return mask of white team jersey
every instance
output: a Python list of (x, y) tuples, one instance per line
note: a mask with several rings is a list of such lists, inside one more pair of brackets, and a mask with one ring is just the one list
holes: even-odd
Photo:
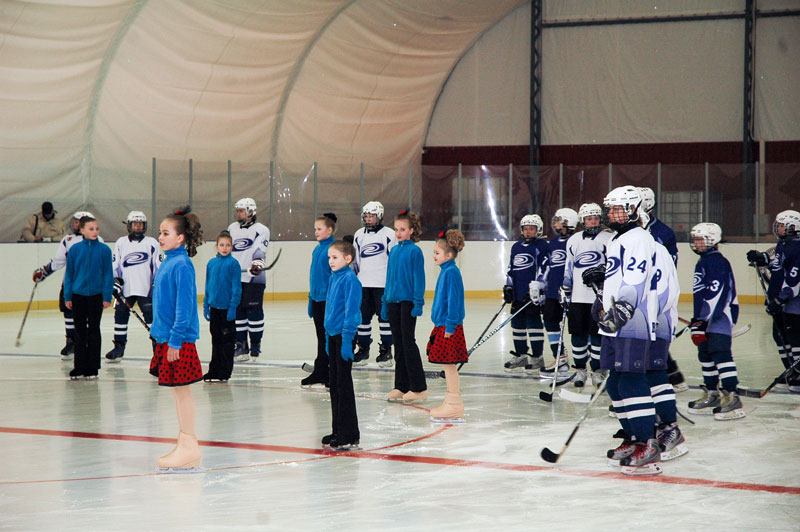
[(157, 271), (162, 261), (159, 244), (154, 238), (145, 236), (141, 241), (131, 240), (129, 236), (118, 238), (113, 253), (113, 271), (115, 277), (122, 277), (124, 281), (123, 290), (123, 296), (128, 297), (133, 296), (150, 297), (153, 281)]
[(620, 235), (614, 235), (608, 242), (606, 252), (606, 274), (603, 292), (603, 305), (606, 310), (612, 307), (611, 299), (627, 302), (634, 307), (634, 316), (620, 329), (612, 334), (601, 329), (600, 334), (625, 338), (632, 338), (654, 341), (658, 310), (658, 300), (653, 283), (655, 268), (656, 243), (650, 234), (640, 227), (635, 227)]
[(389, 252), (397, 243), (395, 232), (389, 228), (384, 226), (377, 231), (368, 231), (364, 228), (359, 229), (354, 236), (354, 244), (356, 251), (355, 263), (354, 268), (363, 287), (385, 287)]
[[(55, 255), (48, 264), (51, 271), (55, 271), (62, 268), (66, 265), (68, 250), (74, 245), (83, 240), (83, 235), (70, 234), (64, 237), (63, 237), (59, 244), (57, 251)], [(98, 236), (99, 242), (105, 242), (102, 238)]]
[(233, 240), (233, 248), (232, 255), (239, 263), (242, 270), (241, 279), (242, 283), (255, 283), (266, 284), (266, 275), (264, 271), (257, 276), (252, 276), (248, 271), (253, 260), (258, 259), (264, 259), (266, 256), (266, 250), (269, 244), (270, 232), (268, 228), (262, 224), (257, 222), (243, 229), (238, 222), (233, 222), (228, 228)]
[(677, 271), (673, 258), (665, 246), (656, 241), (656, 257), (654, 278), (657, 288), (657, 296), (659, 304), (658, 317), (658, 323), (655, 337), (671, 341), (676, 331), (678, 320), (678, 304), (680, 293), (680, 289)]
[(606, 249), (607, 243), (613, 235), (605, 230), (593, 235), (589, 235), (582, 231), (571, 236), (566, 242), (566, 261), (564, 273), (563, 286), (572, 288), (572, 301), (578, 303), (593, 303), (596, 298), (593, 288), (584, 284), (582, 275), (585, 270), (605, 263)]

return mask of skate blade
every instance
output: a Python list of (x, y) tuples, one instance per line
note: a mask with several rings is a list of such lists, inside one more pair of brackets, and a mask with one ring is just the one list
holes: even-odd
[(111, 359), (112, 358), (107, 358), (107, 362), (110, 363), (118, 363), (122, 362), (122, 357), (117, 357), (119, 358), (115, 358)]
[(205, 468), (200, 466), (194, 467), (165, 468), (163, 468), (156, 466), (155, 471), (159, 474), (192, 474), (205, 472)]
[(630, 476), (636, 476), (653, 475), (660, 474), (664, 471), (658, 463), (652, 463), (641, 466), (620, 466), (621, 473)]
[(739, 419), (745, 417), (746, 415), (742, 409), (738, 409), (723, 413), (715, 413), (713, 417), (717, 420), (723, 420), (721, 421)]
[(463, 417), (459, 418), (436, 418), (430, 415), (430, 421), (434, 423), (449, 424), (463, 424), (467, 422)]
[(73, 356), (63, 356), (62, 354), (61, 359), (64, 362), (68, 361), (72, 361), (73, 360)]
[(661, 461), (668, 461), (681, 457), (689, 452), (688, 447), (685, 443), (681, 443), (669, 451), (661, 451)]
[(522, 367), (516, 367), (512, 368), (504, 368), (504, 372), (509, 373), (519, 373), (524, 372), (524, 368)]
[(619, 470), (621, 466), (620, 465), (619, 460), (611, 459), (610, 457), (607, 462), (608, 466), (613, 469)]
[(357, 444), (353, 444), (351, 445), (346, 445), (338, 447), (329, 447), (330, 450), (336, 452), (345, 452), (356, 451), (360, 451), (363, 449)]
[(708, 408), (698, 409), (688, 408), (686, 412), (697, 415), (713, 415), (713, 411), (710, 407)]
[(389, 368), (393, 366), (393, 362), (389, 361), (387, 362), (379, 362), (378, 365), (381, 368)]
[(301, 388), (306, 389), (310, 389), (316, 387), (320, 387), (327, 388), (327, 386), (323, 383), (315, 383), (311, 384), (301, 384)]
[(689, 385), (685, 383), (682, 383), (677, 385), (673, 385), (674, 392), (676, 393), (680, 393), (690, 390)]

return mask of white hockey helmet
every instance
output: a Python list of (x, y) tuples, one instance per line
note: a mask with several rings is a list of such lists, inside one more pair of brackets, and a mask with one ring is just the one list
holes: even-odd
[(89, 217), (94, 218), (91, 212), (85, 211), (76, 211), (72, 216), (71, 222), (72, 224), (71, 229), (75, 235), (80, 235), (80, 226), (75, 222), (79, 222), (81, 218), (85, 217)]
[(241, 209), (245, 210), (248, 218), (251, 218), (256, 215), (257, 211), (257, 206), (254, 198), (246, 197), (239, 200), (235, 203), (235, 210)]
[[(786, 210), (777, 214), (773, 225), (773, 232), (779, 239), (783, 240), (788, 235), (796, 236), (800, 230), (800, 212), (792, 210)], [(784, 225), (784, 235), (778, 235), (778, 225), (780, 224)]]
[[(630, 223), (635, 222), (639, 219), (639, 212), (642, 201), (641, 194), (638, 188), (630, 185), (618, 187), (609, 192), (603, 201), (604, 215), (604, 223), (614, 231), (618, 231)], [(609, 210), (614, 206), (622, 206), (629, 220), (625, 223), (611, 222), (608, 216)]]
[(639, 191), (642, 199), (642, 207), (645, 212), (651, 213), (655, 207), (656, 203), (655, 195), (653, 190), (649, 187), (639, 187)]
[[(722, 241), (722, 229), (717, 223), (703, 222), (693, 226), (690, 232), (690, 246), (693, 251), (698, 254), (702, 254), (707, 251), (715, 248)], [(694, 241), (697, 238), (701, 238), (705, 243), (706, 249), (701, 251), (696, 248)]]
[[(601, 206), (595, 203), (585, 203), (580, 206), (578, 213), (579, 220), (583, 227), (584, 232), (590, 234), (595, 234), (599, 233), (601, 229), (602, 217), (603, 212)], [(594, 227), (586, 227), (585, 219), (591, 216), (597, 216), (601, 223)]]
[(574, 209), (568, 208), (560, 208), (555, 213), (552, 220), (553, 223), (560, 222), (567, 228), (568, 234), (574, 232), (575, 229), (579, 221), (578, 214)]
[(536, 227), (537, 231), (537, 236), (541, 235), (543, 231), (544, 226), (541, 217), (537, 214), (526, 214), (520, 221), (520, 229), (524, 229), (524, 226), (532, 226)]
[(132, 227), (132, 223), (137, 222), (141, 222), (143, 225), (143, 230), (135, 232), (142, 234), (147, 231), (147, 217), (143, 212), (139, 211), (131, 211), (127, 216), (126, 220), (122, 223), (126, 224), (128, 232), (133, 234)]
[(361, 218), (363, 223), (367, 226), (365, 219), (367, 214), (375, 215), (378, 219), (378, 225), (382, 222), (384, 215), (384, 207), (382, 203), (378, 201), (369, 201), (362, 207)]

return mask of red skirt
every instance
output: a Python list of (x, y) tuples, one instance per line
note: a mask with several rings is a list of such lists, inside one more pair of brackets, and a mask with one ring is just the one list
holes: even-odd
[(458, 325), (455, 329), (455, 331), (449, 338), (445, 338), (445, 326), (437, 326), (432, 330), (426, 350), (429, 362), (439, 364), (451, 364), (464, 363), (468, 362), (468, 356), (466, 346), (465, 338), (462, 325)]
[(173, 362), (167, 362), (168, 343), (157, 343), (150, 365), (150, 372), (153, 376), (157, 376), (159, 385), (166, 386), (181, 386), (191, 384), (202, 380), (203, 376), (202, 368), (196, 348), (194, 343), (184, 342), (179, 352), (179, 359)]

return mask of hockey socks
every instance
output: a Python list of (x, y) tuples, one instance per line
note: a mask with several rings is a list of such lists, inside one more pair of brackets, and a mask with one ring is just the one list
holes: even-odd
[(646, 379), (650, 389), (650, 394), (655, 405), (655, 411), (662, 423), (671, 424), (677, 422), (677, 411), (675, 393), (673, 388), (669, 381), (667, 374), (664, 369), (659, 371), (648, 371), (646, 374)]

